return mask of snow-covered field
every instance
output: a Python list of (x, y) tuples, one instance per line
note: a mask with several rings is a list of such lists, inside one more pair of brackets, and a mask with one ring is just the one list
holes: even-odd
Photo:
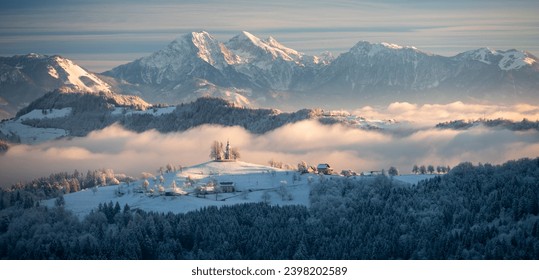
[(56, 118), (65, 117), (70, 115), (72, 111), (72, 107), (65, 107), (67, 108), (57, 109), (39, 110), (35, 109), (28, 113), (17, 118), (21, 121), (23, 121), (29, 119), (37, 119)]
[(15, 120), (13, 121), (8, 121), (0, 123), (0, 133), (7, 135), (15, 134), (19, 137), (22, 144), (35, 144), (44, 142), (60, 138), (67, 135), (67, 131), (63, 129), (49, 128), (39, 128), (26, 125), (22, 124), (20, 120)]
[[(65, 207), (80, 217), (87, 215), (101, 203), (117, 202), (123, 207), (126, 203), (133, 209), (139, 209), (147, 211), (183, 213), (209, 206), (219, 206), (243, 203), (266, 202), (272, 205), (302, 205), (309, 206), (309, 196), (311, 185), (319, 179), (317, 174), (306, 174), (300, 175), (294, 171), (288, 171), (265, 166), (238, 161), (233, 162), (208, 162), (179, 170), (136, 181), (129, 184), (123, 183), (118, 185), (99, 187), (93, 190), (89, 189), (65, 195)], [(233, 182), (235, 186), (235, 192), (227, 193), (209, 193), (205, 195), (196, 195), (196, 189), (205, 186), (212, 181), (217, 183), (222, 182)], [(401, 181), (413, 184), (421, 180), (429, 178), (434, 175), (407, 175), (393, 177)], [(162, 193), (173, 192), (174, 184), (177, 192), (187, 193), (187, 195), (173, 196), (166, 196)], [(54, 206), (55, 198), (42, 203), (47, 206)], [(146, 180), (150, 184), (146, 187), (149, 191), (142, 192)]]
[(433, 178), (436, 176), (440, 176), (436, 174), (403, 174), (405, 175), (394, 176), (393, 178), (399, 181), (413, 185), (413, 184), (417, 184), (419, 181)]
[[(42, 110), (34, 110), (15, 119), (4, 121), (0, 123), (0, 133), (8, 136), (13, 134), (19, 137), (22, 144), (38, 144), (57, 139), (69, 135), (68, 131), (63, 129), (51, 128), (45, 128), (35, 127), (23, 124), (22, 122), (28, 120), (35, 120), (60, 118), (70, 116), (72, 112), (72, 108), (68, 107), (67, 108)], [(122, 107), (116, 107), (112, 112), (113, 115), (119, 115), (123, 114), (127, 115), (138, 114), (148, 114), (158, 116), (171, 113), (175, 110), (176, 106), (169, 106), (169, 107), (146, 109), (148, 110), (138, 110)]]
[(68, 108), (44, 110), (34, 110), (16, 119), (12, 120), (4, 121), (0, 123), (0, 133), (8, 136), (14, 134), (20, 138), (20, 142), (24, 144), (36, 144), (56, 139), (68, 135), (67, 131), (63, 129), (49, 128), (42, 128), (29, 126), (22, 123), (24, 120), (35, 119), (58, 118), (67, 116), (71, 114), (73, 108)]

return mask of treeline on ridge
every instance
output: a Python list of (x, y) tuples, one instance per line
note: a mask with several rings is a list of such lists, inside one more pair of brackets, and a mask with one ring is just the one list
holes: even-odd
[(80, 94), (80, 96), (89, 99), (83, 102), (73, 102), (79, 95), (73, 94), (62, 94), (53, 92), (37, 100), (27, 107), (19, 112), (18, 117), (33, 110), (44, 110), (72, 107), (73, 111), (69, 116), (58, 118), (26, 119), (22, 123), (30, 126), (44, 128), (58, 128), (67, 130), (71, 136), (84, 136), (93, 130), (102, 129), (114, 123), (118, 123), (127, 129), (138, 132), (142, 132), (152, 129), (165, 133), (167, 132), (184, 131), (203, 124), (212, 124), (226, 126), (240, 126), (253, 133), (260, 134), (273, 130), (286, 124), (308, 119), (320, 114), (320, 110), (304, 109), (289, 114), (272, 109), (254, 109), (239, 107), (223, 99), (204, 97), (190, 103), (177, 105), (175, 109), (169, 114), (155, 115), (151, 113), (165, 105), (157, 105), (145, 112), (128, 113), (136, 108), (124, 107), (121, 113), (114, 113), (114, 107), (104, 97), (85, 94)]

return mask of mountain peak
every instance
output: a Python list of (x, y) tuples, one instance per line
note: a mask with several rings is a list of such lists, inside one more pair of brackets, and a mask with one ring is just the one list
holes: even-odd
[(226, 44), (229, 48), (233, 48), (250, 45), (251, 46), (255, 46), (263, 49), (265, 44), (264, 43), (261, 39), (250, 33), (246, 31), (242, 31), (237, 35), (230, 39)]
[(371, 43), (367, 41), (362, 40), (357, 43), (350, 51), (355, 54), (372, 56), (376, 55), (380, 53), (385, 53), (389, 51), (405, 51), (422, 52), (413, 46), (401, 46), (396, 44), (384, 42), (378, 43)]
[(142, 58), (142, 64), (158, 69), (163, 69), (169, 66), (175, 69), (180, 69), (190, 64), (190, 59), (196, 57), (213, 66), (218, 69), (222, 69), (226, 63), (225, 62), (227, 56), (223, 52), (223, 45), (219, 42), (211, 35), (205, 31), (198, 31), (185, 34), (172, 41), (166, 48), (156, 52), (147, 57)]
[(243, 58), (242, 61), (248, 63), (255, 60), (261, 60), (271, 59), (269, 60), (281, 59), (287, 61), (292, 61), (298, 63), (302, 60), (303, 54), (297, 51), (287, 47), (280, 43), (274, 38), (270, 36), (268, 39), (263, 40), (246, 31), (242, 31), (241, 33), (228, 41), (225, 45), (238, 56)]
[(238, 35), (240, 38), (247, 39), (253, 42), (257, 42), (261, 41), (260, 39), (251, 33), (246, 31), (241, 31), (239, 35)]
[(506, 51), (498, 51), (502, 56), (501, 60), (499, 61), (498, 66), (503, 70), (514, 70), (519, 69), (526, 66), (532, 66), (533, 64), (537, 64), (537, 58), (524, 51), (520, 51), (513, 49)]
[(403, 49), (403, 47), (399, 45), (390, 43), (382, 42), (381, 41), (380, 45), (385, 47), (389, 49)]
[[(22, 56), (15, 56), (14, 58), (18, 60), (15, 66), (15, 68), (27, 73), (26, 67), (30, 69), (44, 69), (49, 77), (46, 78), (50, 84), (56, 84), (56, 86), (50, 89), (61, 88), (69, 88), (76, 91), (98, 92), (102, 91), (106, 92), (110, 91), (110, 86), (99, 78), (86, 70), (69, 59), (58, 55), (47, 55), (32, 53)], [(27, 74), (32, 75), (32, 73), (28, 73)]]
[(35, 53), (30, 53), (26, 55), (27, 58), (34, 59), (41, 59), (47, 57), (46, 55)]
[(467, 51), (457, 55), (455, 58), (459, 60), (469, 60), (481, 62), (485, 64), (492, 65), (498, 65), (499, 69), (507, 71), (512, 70), (516, 70), (526, 66), (530, 66), (537, 63), (537, 58), (531, 54), (527, 52), (514, 49), (510, 49), (505, 51), (501, 50), (494, 50), (488, 47), (484, 47), (478, 49)]

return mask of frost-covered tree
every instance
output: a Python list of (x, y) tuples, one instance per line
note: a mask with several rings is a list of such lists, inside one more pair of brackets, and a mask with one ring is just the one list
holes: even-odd
[(153, 177), (155, 176), (151, 173), (147, 172), (142, 172), (141, 175), (141, 179), (148, 179)]
[(426, 174), (427, 172), (427, 168), (423, 165), (422, 164), (419, 168), (419, 173), (422, 174)]
[(174, 168), (172, 164), (168, 163), (166, 166), (166, 170), (168, 174), (169, 173), (172, 172)]
[(142, 183), (142, 187), (143, 187), (145, 191), (147, 191), (150, 184), (148, 180), (146, 178)]
[[(382, 176), (356, 178), (334, 177), (310, 186), (310, 207), (293, 205), (270, 206), (272, 191), (248, 193), (267, 203), (246, 203), (216, 207), (207, 207), (181, 214), (146, 212), (142, 209), (132, 210), (126, 205), (122, 211), (118, 203), (102, 203), (85, 217), (78, 217), (60, 207), (48, 209), (32, 205), (23, 208), (22, 202), (28, 198), (23, 186), (8, 192), (0, 190), (0, 259), (191, 259), (417, 259), (539, 259), (539, 210), (537, 181), (539, 176), (539, 158), (513, 161), (500, 165), (462, 163), (456, 166), (449, 174), (418, 182), (413, 188), (408, 184)], [(237, 234), (250, 231), (257, 234)], [(4, 208), (12, 200), (15, 204)]]
[(55, 201), (55, 206), (58, 207), (63, 207), (65, 205), (65, 201), (63, 195), (60, 195)]
[(301, 161), (297, 166), (298, 172), (302, 174), (309, 173), (309, 168), (306, 162), (305, 161)]
[(234, 148), (231, 148), (230, 152), (232, 159), (236, 160), (241, 158), (241, 155), (239, 151), (236, 147), (232, 147)]
[(416, 174), (419, 173), (419, 169), (418, 165), (415, 164), (412, 169), (412, 173)]
[(431, 174), (433, 174), (435, 170), (433, 165), (428, 165), (427, 171)]
[(106, 186), (106, 181), (107, 183), (106, 176), (106, 175), (102, 173), (100, 177), (99, 178), (99, 185), (102, 186)]
[(393, 176), (398, 176), (399, 174), (399, 172), (397, 168), (393, 166), (391, 166), (388, 170), (388, 175)]
[(211, 144), (210, 149), (210, 158), (214, 160), (222, 160), (224, 157), (224, 152), (222, 143), (219, 142), (219, 141), (215, 141)]

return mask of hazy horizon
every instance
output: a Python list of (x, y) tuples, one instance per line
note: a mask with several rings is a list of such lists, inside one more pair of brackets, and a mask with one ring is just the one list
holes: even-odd
[(536, 15), (539, 5), (537, 1), (404, 1), (393, 0), (387, 1), (274, 1), (270, 2), (248, 1), (165, 1), (69, 1), (59, 0), (49, 1), (23, 0), (0, 3), (0, 55), (5, 56), (30, 53), (57, 54), (67, 57), (91, 71), (100, 72), (149, 54), (162, 48), (179, 36), (188, 32), (204, 30), (209, 32), (221, 41), (225, 41), (244, 30), (264, 39), (271, 35), (286, 46), (308, 54), (318, 54), (324, 51), (331, 51), (335, 56), (348, 50), (359, 41), (386, 42), (407, 46), (414, 46), (424, 51), (447, 56), (451, 56), (467, 50), (487, 47), (504, 50), (514, 48), (539, 54), (539, 19)]

